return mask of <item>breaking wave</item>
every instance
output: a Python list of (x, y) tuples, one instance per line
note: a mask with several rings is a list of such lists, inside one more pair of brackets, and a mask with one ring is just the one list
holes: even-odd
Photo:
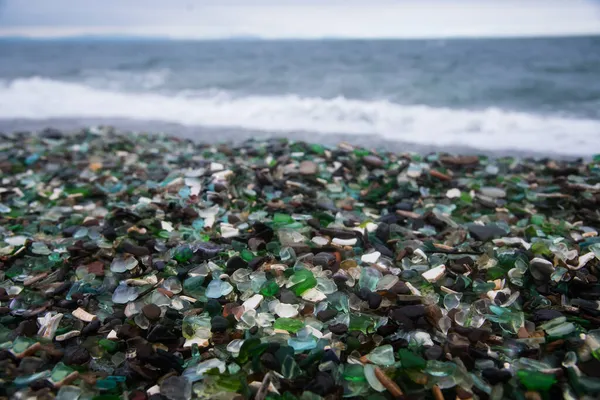
[(319, 133), (372, 134), (386, 139), (422, 144), (466, 146), (490, 150), (508, 149), (582, 155), (600, 152), (600, 121), (589, 119), (574, 119), (557, 116), (548, 116), (491, 108), (480, 110), (466, 110), (432, 107), (424, 105), (403, 105), (384, 100), (363, 101), (339, 97), (335, 98), (303, 97), (291, 94), (278, 96), (241, 96), (214, 90), (199, 93), (188, 91), (170, 95), (150, 92), (125, 92), (118, 89), (101, 89), (80, 84), (36, 77), (0, 82), (0, 119), (94, 118), (120, 118), (161, 121), (193, 126), (235, 127), (281, 133), (302, 131)]

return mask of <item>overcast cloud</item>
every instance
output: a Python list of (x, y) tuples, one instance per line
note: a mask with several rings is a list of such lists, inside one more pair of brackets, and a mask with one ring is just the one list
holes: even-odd
[(271, 38), (357, 37), (361, 38), (398, 37), (405, 38), (428, 37), (526, 36), (600, 34), (600, 2), (596, 0), (344, 0), (222, 0), (215, 1), (169, 0), (0, 0), (0, 36), (19, 35), (48, 37), (93, 34), (163, 36), (178, 38), (213, 38), (243, 35), (252, 35)]

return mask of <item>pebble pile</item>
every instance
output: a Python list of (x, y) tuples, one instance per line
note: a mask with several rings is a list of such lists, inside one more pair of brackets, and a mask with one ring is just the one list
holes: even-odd
[(91, 128), (73, 135), (50, 129), (35, 135), (23, 133), (0, 137), (0, 397), (20, 399), (269, 399), (558, 399), (599, 398), (600, 389), (600, 159), (561, 161), (447, 155), (390, 154), (343, 144), (333, 147), (275, 139), (232, 145), (205, 145), (166, 136), (114, 132), (111, 128)]

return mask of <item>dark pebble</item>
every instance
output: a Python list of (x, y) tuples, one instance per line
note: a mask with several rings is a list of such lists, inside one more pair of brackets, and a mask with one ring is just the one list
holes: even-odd
[(17, 337), (18, 336), (24, 336), (31, 337), (37, 334), (38, 330), (39, 329), (35, 320), (25, 320), (20, 323), (15, 331)]
[(594, 358), (591, 358), (590, 360), (583, 362), (578, 363), (578, 366), (583, 373), (588, 376), (596, 379), (600, 378), (600, 361)]
[(437, 345), (434, 345), (426, 349), (424, 353), (424, 357), (428, 360), (438, 360), (442, 357), (443, 351), (442, 347), (441, 347)]
[(338, 314), (337, 310), (333, 309), (327, 309), (317, 313), (317, 319), (318, 319), (322, 322), (328, 321), (334, 317)]
[(490, 383), (491, 385), (495, 385), (499, 383), (506, 383), (512, 378), (512, 374), (507, 370), (503, 369), (491, 368), (487, 368), (482, 371), (482, 377)]
[(226, 271), (228, 274), (232, 274), (234, 272), (239, 269), (247, 268), (248, 267), (248, 263), (240, 257), (238, 256), (234, 256), (229, 259), (226, 266)]
[(506, 232), (501, 228), (494, 224), (483, 225), (475, 224), (468, 224), (467, 227), (472, 237), (477, 240), (485, 242), (494, 238), (505, 236)]
[(218, 316), (214, 316), (211, 320), (211, 332), (225, 332), (230, 325), (228, 320), (224, 317), (217, 315)]
[(315, 378), (311, 380), (307, 386), (306, 385), (306, 390), (317, 394), (321, 396), (325, 396), (329, 394), (334, 392), (336, 386), (335, 381), (331, 375), (331, 374), (324, 372), (318, 372)]
[(177, 341), (179, 337), (173, 331), (173, 329), (163, 325), (158, 324), (153, 327), (150, 331), (147, 336), (147, 340), (150, 342), (172, 342)]
[(394, 333), (398, 330), (398, 326), (393, 323), (388, 323), (385, 325), (383, 325), (377, 328), (377, 333), (382, 336), (385, 337), (390, 335)]
[(390, 234), (390, 225), (384, 222), (381, 222), (378, 226), (375, 232), (376, 237), (380, 239), (381, 241), (386, 242), (389, 240)]
[(542, 309), (534, 311), (532, 318), (533, 321), (538, 322), (542, 322), (551, 320), (557, 318), (561, 317), (564, 315), (562, 313), (556, 310), (548, 309)]
[(360, 289), (357, 293), (358, 298), (364, 301), (367, 301), (368, 297), (368, 295), (372, 292), (367, 288), (360, 288)]
[(117, 336), (122, 339), (129, 339), (140, 335), (140, 329), (136, 326), (131, 325), (127, 323), (123, 324), (117, 332)]
[(149, 255), (150, 253), (148, 249), (148, 248), (141, 246), (136, 245), (128, 241), (123, 241), (119, 247), (122, 251), (139, 257)]
[(329, 325), (328, 329), (333, 333), (336, 334), (340, 335), (344, 334), (348, 331), (348, 327), (346, 325), (342, 324), (335, 324), (333, 325)]
[(297, 296), (291, 291), (286, 289), (284, 289), (280, 291), (280, 293), (279, 298), (280, 302), (288, 304), (298, 304), (299, 300)]
[(426, 315), (426, 309), (424, 305), (409, 305), (395, 309), (390, 313), (390, 317), (395, 320), (402, 318), (399, 316), (404, 316), (411, 319), (417, 319)]
[(382, 244), (377, 243), (373, 243), (373, 247), (383, 255), (384, 256), (393, 259), (395, 256), (394, 252), (391, 250), (386, 246)]
[(221, 314), (222, 312), (222, 308), (218, 300), (214, 299), (209, 299), (207, 303), (206, 304), (205, 309), (211, 317), (213, 317)]
[(266, 249), (266, 243), (263, 239), (253, 237), (248, 240), (248, 244), (249, 248), (253, 251), (262, 251)]
[(363, 156), (363, 161), (367, 166), (375, 168), (379, 168), (385, 165), (385, 162), (380, 158), (376, 156), (372, 155), (368, 155), (364, 157)]
[(19, 372), (26, 375), (29, 375), (34, 373), (40, 371), (45, 361), (41, 358), (37, 357), (24, 357), (19, 364)]
[(161, 315), (161, 308), (155, 304), (146, 304), (142, 309), (143, 314), (148, 320), (152, 321), (156, 321), (160, 319)]
[(313, 258), (313, 264), (321, 266), (326, 267), (333, 265), (336, 261), (336, 257), (331, 253), (323, 252), (321, 252), (316, 254)]
[[(39, 379), (30, 383), (29, 386), (32, 390), (36, 391), (48, 388), (50, 389), (54, 388), (54, 384), (48, 380), (46, 379)], [(36, 398), (40, 398), (37, 395), (33, 397)]]
[(256, 270), (267, 261), (271, 258), (267, 256), (263, 256), (265, 257), (256, 257), (249, 262), (248, 264), (248, 268), (252, 270)]
[(81, 346), (73, 346), (75, 347), (70, 347), (65, 350), (63, 358), (63, 362), (68, 365), (81, 365), (86, 363), (90, 360), (90, 355), (89, 351), (85, 348)]
[(97, 332), (101, 326), (101, 322), (97, 319), (96, 319), (92, 321), (81, 330), (81, 335), (83, 336), (87, 336), (93, 334)]
[(406, 286), (405, 282), (399, 281), (388, 291), (392, 294), (399, 295), (403, 295), (410, 294), (411, 292), (407, 285)]
[(281, 364), (273, 354), (269, 352), (265, 352), (260, 356), (260, 360), (264, 367), (269, 370), (280, 371), (281, 365)]
[(370, 309), (378, 309), (381, 304), (382, 300), (382, 296), (379, 294), (375, 292), (371, 292), (367, 297), (368, 304)]
[(469, 347), (471, 342), (467, 338), (456, 333), (449, 333), (447, 337), (447, 344), (449, 352), (454, 356), (458, 356), (469, 353), (468, 352)]

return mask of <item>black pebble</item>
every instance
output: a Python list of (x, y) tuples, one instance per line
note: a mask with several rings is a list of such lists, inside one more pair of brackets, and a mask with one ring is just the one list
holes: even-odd
[(209, 299), (207, 303), (205, 308), (211, 317), (213, 317), (221, 314), (222, 309), (220, 304), (218, 300), (214, 299)]
[(383, 325), (378, 328), (377, 329), (377, 333), (382, 336), (385, 337), (390, 335), (396, 332), (398, 328), (398, 326), (393, 323), (388, 323), (385, 325)]
[(472, 223), (467, 225), (470, 235), (476, 240), (484, 242), (492, 239), (498, 237), (506, 235), (506, 232), (495, 224), (489, 224), (484, 226)]
[(367, 302), (368, 296), (371, 292), (368, 288), (361, 288), (357, 294), (357, 296), (362, 300)]
[(17, 336), (25, 336), (30, 337), (36, 335), (38, 331), (38, 327), (36, 321), (34, 320), (25, 320), (20, 323), (15, 332)]
[(148, 249), (148, 248), (141, 246), (136, 245), (128, 241), (124, 241), (120, 246), (120, 249), (125, 252), (139, 257), (149, 255), (150, 253)]
[(382, 296), (375, 292), (371, 292), (367, 297), (368, 304), (370, 309), (377, 309), (381, 304), (382, 300)]
[(560, 317), (564, 316), (563, 315), (562, 313), (556, 310), (548, 309), (542, 309), (534, 311), (532, 319), (536, 322), (540, 322), (547, 321)]
[(211, 332), (225, 332), (226, 330), (229, 326), (229, 322), (225, 317), (217, 315), (218, 316), (214, 316), (211, 320)]
[(425, 358), (428, 360), (438, 360), (442, 357), (443, 351), (441, 347), (437, 345), (432, 345), (434, 346), (429, 347), (424, 353)]
[(179, 338), (173, 331), (173, 329), (163, 325), (158, 324), (148, 333), (147, 340), (150, 342), (171, 342), (175, 341)]
[(334, 317), (338, 314), (337, 310), (333, 309), (326, 309), (328, 310), (324, 310), (317, 313), (317, 319), (318, 319), (322, 322), (328, 321), (329, 320)]
[(161, 260), (158, 260), (153, 263), (154, 270), (155, 269), (159, 271), (165, 270), (164, 269), (166, 265), (166, 263), (165, 262)]
[(87, 349), (81, 346), (73, 346), (75, 347), (70, 347), (65, 350), (63, 358), (63, 362), (68, 365), (80, 365), (84, 364), (90, 360), (90, 354)]
[(131, 325), (126, 323), (121, 326), (117, 333), (117, 336), (122, 339), (127, 339), (135, 337), (140, 335), (140, 329), (136, 326)]
[(161, 315), (161, 311), (160, 307), (155, 304), (151, 303), (146, 305), (142, 308), (142, 311), (143, 315), (151, 321), (156, 321), (160, 319)]
[(257, 269), (269, 259), (268, 255), (263, 257), (256, 257), (249, 262), (248, 264), (248, 268), (252, 269), (250, 270), (255, 270)]
[(232, 274), (234, 272), (239, 269), (247, 268), (248, 267), (248, 263), (240, 257), (238, 256), (234, 256), (228, 260), (226, 267), (226, 271), (228, 274)]
[(512, 377), (510, 371), (503, 369), (502, 370), (495, 368), (487, 368), (482, 371), (482, 377), (490, 383), (490, 384), (495, 385), (499, 383), (505, 383), (509, 381)]
[(263, 353), (260, 357), (260, 360), (264, 367), (270, 370), (279, 371), (280, 369), (281, 364), (277, 359), (272, 353), (266, 352), (267, 353)]
[(348, 331), (348, 327), (346, 325), (342, 324), (336, 324), (332, 325), (329, 325), (329, 329), (332, 333), (340, 335), (344, 334)]
[(325, 396), (335, 391), (336, 386), (333, 377), (329, 374), (325, 372), (319, 372), (314, 379), (311, 380), (305, 389), (321, 396)]
[(286, 289), (282, 290), (281, 290), (279, 299), (281, 303), (292, 304), (298, 304), (298, 299), (296, 295), (291, 291)]
[(390, 317), (396, 320), (401, 318), (401, 315), (411, 319), (417, 319), (426, 315), (426, 308), (422, 305), (409, 305), (407, 306), (401, 307), (394, 310), (390, 313)]

